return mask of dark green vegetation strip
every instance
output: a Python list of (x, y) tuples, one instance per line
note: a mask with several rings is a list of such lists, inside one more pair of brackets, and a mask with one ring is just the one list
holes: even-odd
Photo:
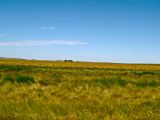
[(17, 83), (21, 84), (22, 83), (26, 84), (30, 84), (35, 82), (33, 77), (26, 75), (19, 75), (13, 76), (9, 74), (5, 76), (4, 77), (2, 81), (3, 82)]

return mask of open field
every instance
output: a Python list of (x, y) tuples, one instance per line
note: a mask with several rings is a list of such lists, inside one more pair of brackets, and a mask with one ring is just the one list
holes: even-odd
[(49, 61), (9, 60), (0, 60), (0, 120), (26, 120), (30, 119), (37, 120), (45, 120), (43, 119), (56, 120), (159, 120), (160, 116), (160, 65), (143, 65), (121, 64), (101, 63), (73, 62), (53, 62)]

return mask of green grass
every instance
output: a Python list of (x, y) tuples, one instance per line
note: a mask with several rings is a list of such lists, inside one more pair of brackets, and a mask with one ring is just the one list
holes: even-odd
[(12, 83), (25, 84), (30, 84), (35, 82), (33, 77), (32, 76), (24, 75), (16, 75), (18, 74), (14, 75), (9, 74), (5, 75), (2, 82), (5, 82), (3, 83), (8, 82)]
[[(112, 69), (109, 63), (110, 68), (103, 68), (99, 63), (100, 68), (92, 67), (92, 64), (86, 63), (88, 67), (79, 68), (72, 65), (76, 63), (65, 63), (61, 62), (57, 64), (60, 66), (41, 66), (29, 64), (29, 62), (27, 61), (21, 61), (28, 66), (18, 65), (17, 62), (13, 65), (4, 64), (0, 66), (0, 120), (26, 120), (30, 119), (37, 120), (83, 120), (159, 120), (160, 116), (160, 71), (158, 68), (154, 69), (154, 65), (149, 65), (149, 68), (142, 69), (144, 65), (139, 66), (135, 65), (131, 65), (132, 67), (121, 66), (121, 69), (115, 67), (114, 63)], [(62, 68), (63, 64), (68, 64), (71, 66), (63, 67)], [(77, 63), (77, 67), (81, 63)]]

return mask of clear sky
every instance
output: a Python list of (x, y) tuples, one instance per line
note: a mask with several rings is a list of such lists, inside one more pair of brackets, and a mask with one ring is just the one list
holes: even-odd
[(84, 61), (97, 61), (131, 63), (129, 62), (138, 63), (160, 63), (160, 0), (0, 0), (0, 57), (12, 57), (25, 58), (59, 60), (70, 59)]

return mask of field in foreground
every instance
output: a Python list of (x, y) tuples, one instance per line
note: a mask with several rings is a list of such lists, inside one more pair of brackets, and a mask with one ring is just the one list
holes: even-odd
[(71, 63), (67, 62), (36, 61), (19, 60), (0, 60), (0, 120), (26, 120), (30, 119), (37, 120), (42, 120), (46, 119), (57, 120), (159, 120), (160, 116), (160, 65), (142, 65), (120, 64), (98, 63), (76, 62)]

